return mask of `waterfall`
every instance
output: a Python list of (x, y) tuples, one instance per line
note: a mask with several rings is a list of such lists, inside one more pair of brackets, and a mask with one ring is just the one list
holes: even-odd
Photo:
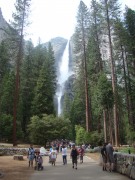
[(56, 92), (58, 103), (58, 115), (61, 115), (62, 111), (61, 104), (61, 99), (64, 93), (64, 85), (69, 76), (69, 41), (68, 41), (62, 57), (61, 64), (60, 62), (59, 69), (58, 84), (57, 92)]

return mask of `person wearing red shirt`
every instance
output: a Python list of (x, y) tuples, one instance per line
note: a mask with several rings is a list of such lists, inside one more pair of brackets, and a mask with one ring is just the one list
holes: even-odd
[(79, 150), (80, 162), (81, 163), (83, 163), (84, 150), (82, 146), (81, 146)]

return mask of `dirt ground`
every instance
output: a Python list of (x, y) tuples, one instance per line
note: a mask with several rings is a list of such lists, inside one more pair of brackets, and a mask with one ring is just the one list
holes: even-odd
[(86, 157), (87, 156), (91, 158), (96, 161), (99, 161), (100, 157), (100, 154), (98, 153), (86, 153)]
[[(28, 167), (28, 160), (26, 156), (24, 156), (24, 160), (21, 161), (17, 160), (13, 160), (13, 156), (0, 156), (0, 173), (1, 171), (3, 175), (4, 176), (0, 178), (0, 179), (5, 180), (29, 180), (29, 176), (30, 177), (33, 172), (34, 174), (34, 169), (33, 169), (30, 167)], [(86, 155), (97, 161), (99, 160), (99, 154), (97, 153), (87, 153)]]
[(35, 171), (33, 169), (28, 167), (28, 162), (27, 157), (24, 157), (24, 160), (18, 161), (20, 160), (13, 160), (13, 156), (0, 156), (0, 173), (1, 171), (3, 175), (4, 176), (0, 178), (0, 179), (5, 180), (28, 180), (30, 175)]

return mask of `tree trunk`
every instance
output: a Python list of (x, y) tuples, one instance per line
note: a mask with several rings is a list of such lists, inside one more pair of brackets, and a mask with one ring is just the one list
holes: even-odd
[(104, 142), (107, 142), (107, 126), (106, 121), (107, 123), (106, 114), (106, 110), (104, 108), (103, 112), (104, 126)]
[(18, 46), (19, 50), (18, 48), (17, 60), (16, 75), (15, 91), (14, 98), (13, 116), (13, 146), (16, 146), (17, 144), (16, 129), (17, 112), (17, 107), (19, 99), (19, 92), (20, 76), (20, 65), (22, 58), (23, 40), (23, 32), (24, 26), (25, 14), (25, 10), (26, 2), (24, 2), (24, 7), (22, 17), (21, 30), (20, 37), (19, 48)]
[(86, 130), (88, 133), (91, 129), (91, 121), (92, 117), (91, 106), (91, 99), (89, 99), (88, 90), (88, 84), (87, 69), (87, 64), (86, 51), (86, 47), (85, 36), (84, 29), (83, 20), (83, 16), (82, 19), (82, 32), (83, 48), (83, 56), (84, 64), (83, 62), (84, 66), (84, 73), (85, 89), (85, 98), (86, 114)]
[(108, 6), (107, 1), (109, 0), (105, 0), (106, 9), (106, 13), (107, 17), (106, 16), (107, 24), (108, 37), (109, 43), (109, 49), (110, 57), (111, 69), (112, 83), (112, 87), (114, 95), (114, 105), (113, 110), (114, 126), (115, 140), (115, 144), (117, 147), (119, 143), (118, 140), (118, 125), (117, 112), (116, 93), (117, 95), (116, 91), (115, 76), (115, 72), (114, 68), (115, 66), (113, 58), (112, 45), (111, 35), (110, 24), (109, 14), (108, 10)]
[(107, 112), (108, 112), (108, 122), (109, 120), (108, 128), (109, 132), (108, 132), (110, 139), (109, 137), (109, 141), (113, 144), (113, 140), (114, 142), (113, 137), (113, 130), (112, 121), (110, 113), (110, 112), (109, 108)]

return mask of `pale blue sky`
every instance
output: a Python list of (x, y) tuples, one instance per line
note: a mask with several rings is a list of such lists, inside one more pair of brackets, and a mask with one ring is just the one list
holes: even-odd
[[(31, 23), (31, 24), (27, 30), (30, 35), (26, 37), (28, 38), (26, 39), (31, 38), (34, 44), (37, 44), (39, 36), (41, 38), (41, 42), (45, 42), (49, 40), (54, 37), (60, 36), (68, 39), (73, 34), (76, 21), (76, 15), (78, 7), (80, 0), (32, 0), (31, 13), (30, 19)], [(3, 15), (6, 20), (11, 20), (12, 16), (12, 12), (14, 11), (14, 6), (15, 0), (0, 0), (0, 6), (2, 10)], [(123, 6), (127, 5), (131, 8), (135, 9), (135, 0), (119, 0), (122, 2)], [(89, 7), (90, 3), (90, 0), (83, 0), (85, 4)]]

